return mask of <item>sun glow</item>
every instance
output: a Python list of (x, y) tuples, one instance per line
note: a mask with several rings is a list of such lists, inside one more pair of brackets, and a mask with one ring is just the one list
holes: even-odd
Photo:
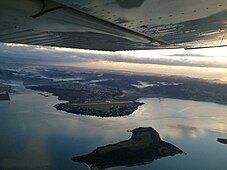
[(65, 66), (82, 67), (92, 69), (101, 69), (118, 71), (123, 72), (130, 72), (144, 74), (148, 75), (153, 74), (159, 74), (172, 75), (185, 76), (217, 80), (226, 81), (227, 83), (227, 47), (208, 48), (191, 50), (177, 49), (148, 50), (132, 51), (116, 51), (118, 52), (102, 51), (76, 49), (53, 47), (34, 46), (28, 45), (7, 43), (9, 44), (0, 44), (1, 53), (6, 56), (11, 56), (21, 58), (25, 57), (29, 59), (39, 58), (44, 64), (53, 64)]

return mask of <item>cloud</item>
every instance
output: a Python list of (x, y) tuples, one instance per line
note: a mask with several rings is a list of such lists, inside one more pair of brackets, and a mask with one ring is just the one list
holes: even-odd
[(176, 56), (187, 57), (208, 57), (205, 55), (200, 54), (186, 53), (175, 53), (177, 54), (172, 54), (167, 56), (174, 56), (172, 57)]
[(75, 49), (52, 47), (31, 46), (27, 45), (7, 44), (0, 44), (0, 58), (13, 58), (18, 60), (23, 59), (23, 61), (42, 62), (50, 62), (79, 63), (86, 63), (98, 61), (120, 62), (123, 63), (148, 64), (166, 65), (173, 66), (205, 67), (227, 68), (227, 57), (221, 56), (209, 56), (201, 53), (189, 52), (185, 53), (182, 49), (180, 50), (167, 50), (133, 51), (115, 52), (101, 51), (87, 50)]

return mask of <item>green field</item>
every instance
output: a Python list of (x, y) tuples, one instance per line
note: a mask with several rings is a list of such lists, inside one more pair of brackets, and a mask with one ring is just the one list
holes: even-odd
[(132, 103), (131, 101), (127, 101), (123, 102), (109, 102), (93, 103), (77, 104), (74, 105), (80, 106), (84, 108), (95, 109), (93, 110), (98, 110), (106, 112), (110, 111), (112, 107), (120, 106), (124, 106), (125, 104)]

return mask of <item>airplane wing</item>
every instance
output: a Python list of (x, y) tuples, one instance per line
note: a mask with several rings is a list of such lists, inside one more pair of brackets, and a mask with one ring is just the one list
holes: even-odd
[(227, 46), (227, 0), (144, 0), (6, 0), (8, 1), (1, 0), (0, 5), (0, 42), (9, 43), (18, 43), (36, 45), (62, 47), (115, 51), (120, 50), (137, 50), (154, 49), (183, 48), (188, 49), (195, 48)]

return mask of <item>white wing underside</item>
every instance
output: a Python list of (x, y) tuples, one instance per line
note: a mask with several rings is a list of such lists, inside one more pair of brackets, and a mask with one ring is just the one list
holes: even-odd
[(47, 0), (8, 0), (0, 2), (0, 42), (11, 43), (18, 43), (36, 45), (76, 48), (99, 50), (107, 50), (111, 51), (122, 50), (166, 49), (167, 48), (195, 48), (227, 46), (227, 0), (164, 0), (70, 0), (57, 0), (53, 1)]

